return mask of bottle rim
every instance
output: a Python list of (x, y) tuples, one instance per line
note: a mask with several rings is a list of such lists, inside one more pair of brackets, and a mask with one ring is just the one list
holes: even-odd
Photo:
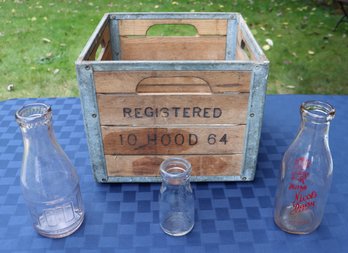
[(314, 100), (309, 100), (311, 101), (306, 101), (301, 104), (301, 113), (312, 118), (314, 120), (320, 122), (327, 122), (332, 120), (335, 116), (336, 111), (334, 107), (330, 104), (326, 102), (322, 101)]
[(32, 104), (27, 104), (23, 106), (17, 111), (15, 115), (16, 119), (19, 124), (32, 124), (43, 121), (46, 122), (51, 119), (51, 106), (43, 103), (30, 103)]
[(165, 178), (177, 178), (190, 177), (190, 175), (192, 168), (191, 164), (186, 159), (178, 157), (174, 157), (176, 158), (169, 158), (163, 161), (160, 166), (160, 171), (161, 175)]

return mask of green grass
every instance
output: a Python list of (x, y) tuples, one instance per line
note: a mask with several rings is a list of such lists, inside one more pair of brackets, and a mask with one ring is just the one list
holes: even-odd
[[(310, 93), (333, 94), (348, 94), (348, 23), (342, 23), (337, 32), (332, 31), (341, 14), (336, 8), (316, 5), (311, 1), (270, 0), (266, 1), (256, 0), (239, 0), (217, 1), (210, 0), (162, 1), (147, 0), (131, 1), (127, 0), (109, 1), (68, 1), (62, 0), (58, 1), (0, 0), (0, 100), (19, 97), (78, 96), (78, 88), (75, 72), (75, 61), (77, 57), (101, 18), (105, 12), (174, 11), (240, 12), (247, 21), (250, 28), (261, 46), (266, 45), (266, 39), (271, 39), (275, 45), (265, 52), (270, 60), (271, 64), (268, 86), (268, 93)], [(11, 92), (7, 90), (8, 84), (13, 84), (14, 88)]]

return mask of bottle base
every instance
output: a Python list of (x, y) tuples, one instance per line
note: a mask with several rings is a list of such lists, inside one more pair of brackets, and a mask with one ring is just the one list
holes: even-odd
[(315, 230), (307, 231), (297, 231), (289, 229), (286, 227), (282, 225), (284, 224), (279, 224), (275, 218), (274, 220), (275, 224), (283, 231), (290, 234), (303, 235), (309, 234), (313, 232)]
[(290, 207), (286, 207), (288, 208), (283, 208), (283, 209), (280, 213), (280, 215), (275, 215), (274, 217), (274, 221), (277, 226), (282, 230), (285, 232), (292, 234), (309, 234), (313, 232), (319, 225), (315, 225), (314, 215), (313, 211), (309, 209), (301, 212), (300, 213), (292, 214), (291, 212), (292, 208)]
[(75, 214), (78, 218), (67, 226), (66, 225), (65, 223), (61, 224), (57, 224), (57, 226), (51, 227), (44, 223), (41, 224), (41, 226), (33, 226), (39, 235), (50, 238), (55, 238), (57, 239), (66, 237), (72, 234), (79, 229), (82, 224), (84, 220), (84, 213), (79, 212), (81, 213), (76, 212)]
[(165, 219), (160, 225), (163, 231), (167, 234), (173, 236), (182, 236), (187, 234), (193, 229), (194, 225), (194, 224), (193, 220), (188, 217), (188, 216), (181, 212), (179, 212), (173, 214)]

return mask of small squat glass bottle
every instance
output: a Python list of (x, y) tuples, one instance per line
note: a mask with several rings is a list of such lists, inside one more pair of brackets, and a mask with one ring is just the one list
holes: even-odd
[(71, 234), (79, 228), (83, 221), (84, 217), (84, 209), (79, 184), (79, 180), (74, 167), (56, 140), (53, 130), (51, 120), (52, 116), (51, 107), (45, 104), (39, 103), (24, 106), (16, 112), (16, 120), (20, 127), (23, 136), (24, 148), (20, 180), (23, 196), (32, 218), (34, 229), (43, 236), (54, 238), (59, 238), (67, 236)]
[(194, 198), (192, 189), (190, 183), (191, 164), (187, 160), (180, 158), (169, 158), (162, 162), (160, 166), (160, 172), (162, 179), (162, 184), (160, 189), (159, 208), (160, 208), (159, 215), (160, 225), (164, 232), (173, 236), (181, 236), (190, 232), (194, 225)]
[(333, 166), (332, 158), (328, 142), (328, 135), (330, 122), (334, 117), (335, 113), (335, 109), (327, 103), (318, 101), (307, 101), (302, 104), (300, 109), (302, 118), (301, 127), (296, 137), (283, 156), (280, 178), (276, 195), (274, 216), (275, 222), (281, 229), (289, 233), (300, 234), (307, 234), (312, 232), (320, 225), (324, 212), (332, 180)]

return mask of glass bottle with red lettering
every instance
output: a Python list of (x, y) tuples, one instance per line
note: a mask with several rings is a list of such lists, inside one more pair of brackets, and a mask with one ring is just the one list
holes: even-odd
[(296, 137), (283, 156), (280, 174), (280, 179), (278, 185), (275, 202), (274, 219), (276, 224), (283, 230), (289, 233), (300, 234), (307, 234), (313, 232), (320, 224), (324, 214), (325, 207), (328, 197), (332, 179), (333, 167), (332, 157), (329, 146), (328, 137), (330, 122), (334, 117), (335, 113), (335, 109), (328, 103), (319, 101), (309, 101), (302, 103), (300, 108), (301, 116), (301, 127)]

